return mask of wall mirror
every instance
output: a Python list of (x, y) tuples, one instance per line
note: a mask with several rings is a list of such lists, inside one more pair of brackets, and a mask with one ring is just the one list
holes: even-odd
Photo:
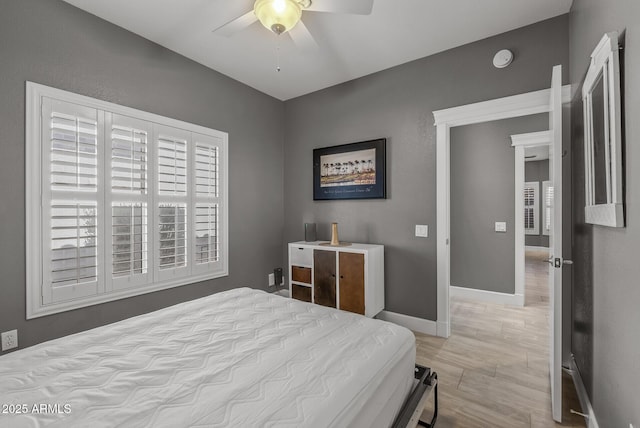
[(624, 227), (622, 182), (621, 129), (620, 74), (618, 36), (616, 31), (604, 35), (592, 54), (590, 66), (582, 90), (584, 118), (586, 205), (585, 208), (585, 219), (587, 223), (616, 227)]

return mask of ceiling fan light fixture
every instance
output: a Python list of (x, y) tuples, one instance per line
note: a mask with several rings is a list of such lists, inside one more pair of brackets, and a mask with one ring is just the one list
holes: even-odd
[(297, 23), (301, 19), (302, 9), (301, 5), (295, 0), (256, 0), (254, 7), (254, 12), (259, 21), (268, 29), (279, 35), (292, 29)]

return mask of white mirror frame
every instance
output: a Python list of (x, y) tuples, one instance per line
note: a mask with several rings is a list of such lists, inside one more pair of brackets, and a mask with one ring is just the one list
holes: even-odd
[[(582, 89), (584, 122), (585, 166), (585, 189), (586, 193), (585, 208), (585, 223), (614, 227), (624, 227), (622, 183), (621, 128), (620, 74), (618, 36), (618, 32), (610, 32), (605, 34), (591, 55), (591, 63)], [(605, 168), (607, 199), (607, 203), (595, 204), (595, 175), (593, 106), (592, 93), (602, 78), (604, 93), (604, 124)]]

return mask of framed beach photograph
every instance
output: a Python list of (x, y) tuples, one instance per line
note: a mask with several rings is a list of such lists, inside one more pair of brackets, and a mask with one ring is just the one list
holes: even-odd
[(313, 154), (313, 172), (314, 200), (359, 199), (386, 199), (386, 184), (385, 180), (386, 160), (386, 138), (374, 140), (329, 147), (314, 149)]

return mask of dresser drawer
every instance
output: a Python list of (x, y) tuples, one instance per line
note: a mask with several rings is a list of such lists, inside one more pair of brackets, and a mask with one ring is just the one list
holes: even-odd
[(292, 280), (296, 282), (306, 283), (307, 284), (311, 284), (311, 268), (295, 266), (292, 266)]
[(290, 264), (300, 266), (311, 267), (313, 262), (313, 249), (304, 247), (290, 246)]

